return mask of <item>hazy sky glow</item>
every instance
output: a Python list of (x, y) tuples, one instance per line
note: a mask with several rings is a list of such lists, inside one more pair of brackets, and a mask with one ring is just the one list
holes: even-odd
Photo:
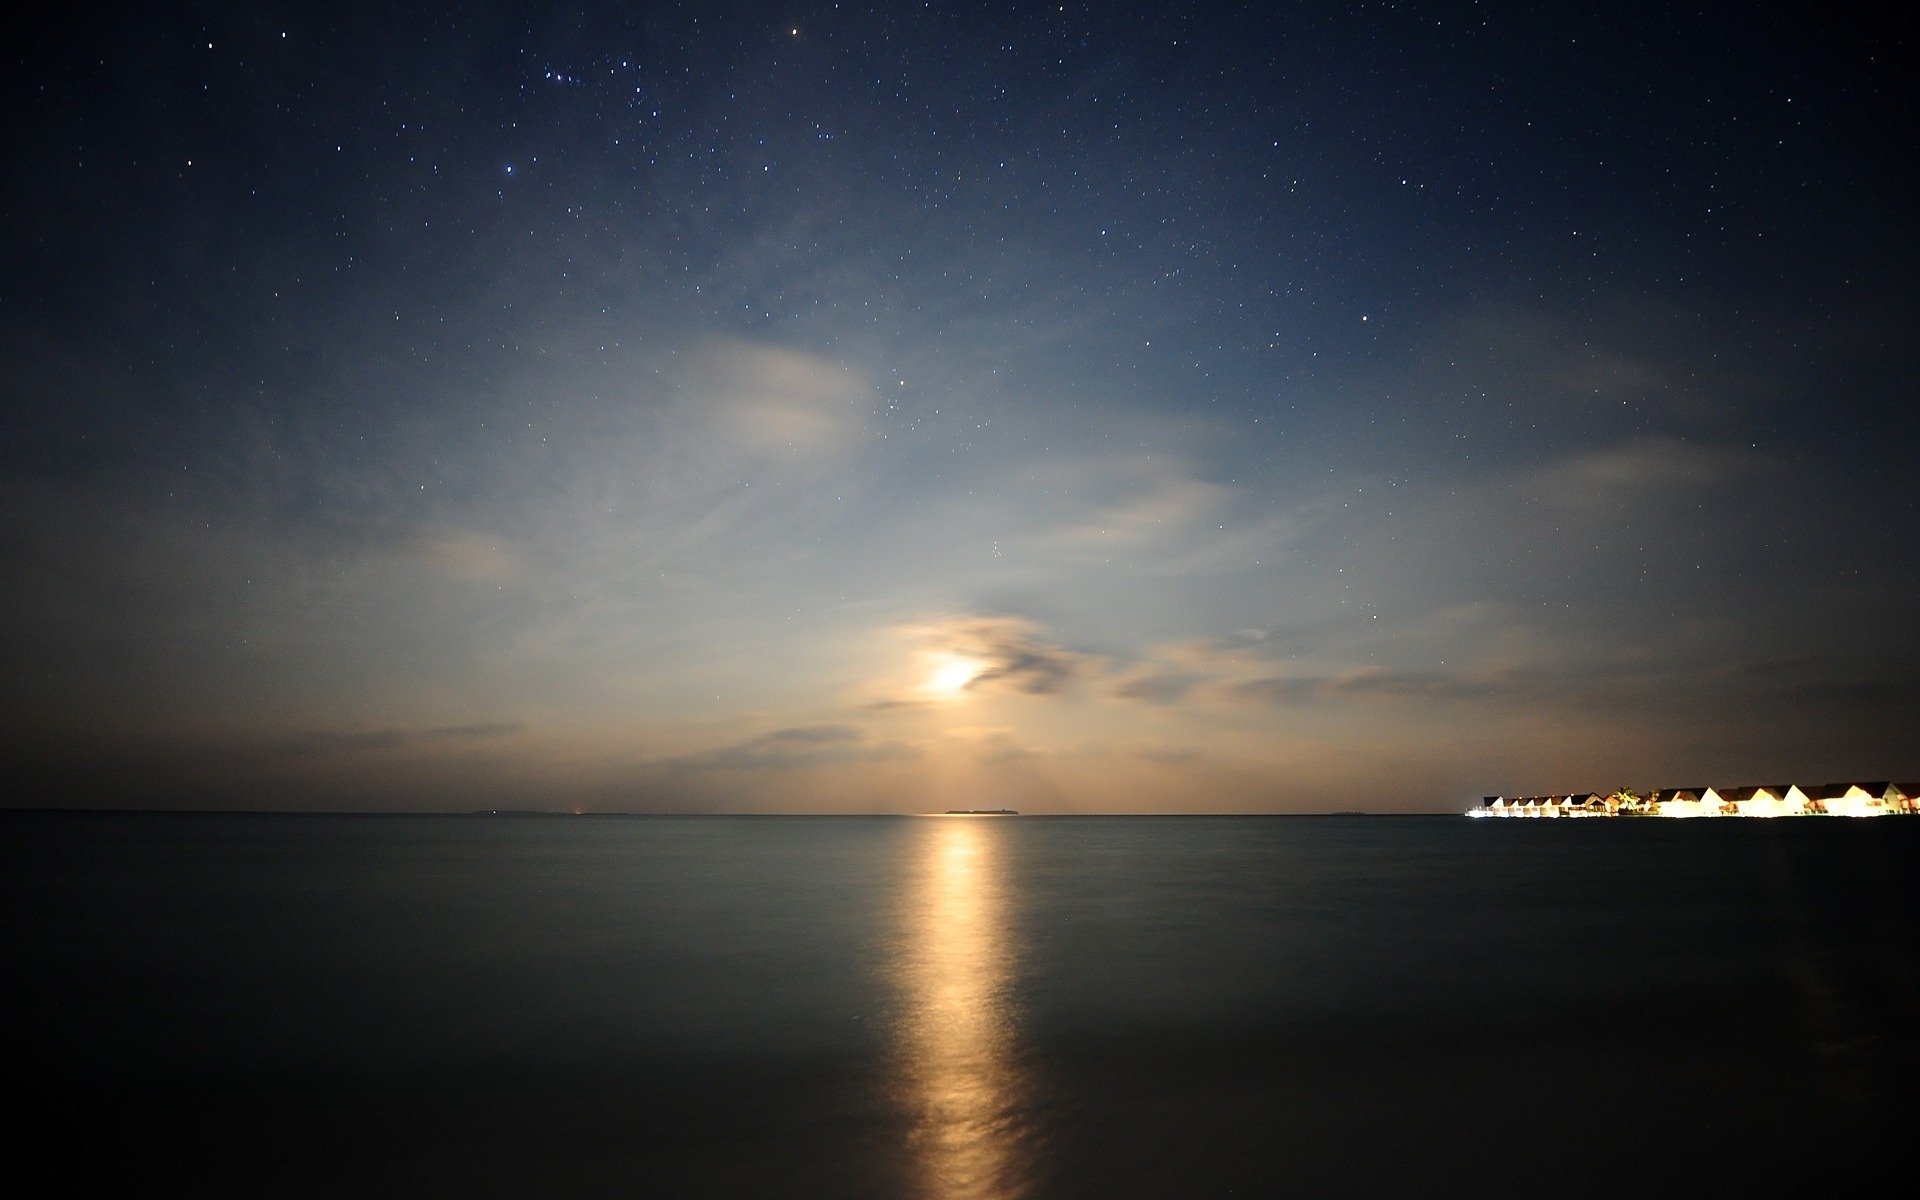
[(552, 9), (479, 3), (356, 18), (247, 4), (95, 19), (17, 39), (8, 91), (0, 429), (0, 746), (40, 803), (228, 808), (899, 811), (1008, 805), (1030, 811), (1457, 810), (1494, 791), (1920, 776), (1920, 520), (1916, 520), (1914, 109), (1887, 31), (1622, 8), (1571, 17), (1505, 4), (1280, 7), (685, 4)]

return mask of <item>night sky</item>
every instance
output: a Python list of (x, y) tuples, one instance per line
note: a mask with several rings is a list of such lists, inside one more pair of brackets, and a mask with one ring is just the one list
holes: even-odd
[(524, 7), (480, 2), (357, 13), (269, 4), (58, 10), (8, 38), (0, 280), (0, 745), (20, 805), (383, 810), (792, 811), (1458, 811), (1495, 792), (1920, 777), (1920, 680), (1914, 46), (1894, 28), (1708, 6), (701, 4)]

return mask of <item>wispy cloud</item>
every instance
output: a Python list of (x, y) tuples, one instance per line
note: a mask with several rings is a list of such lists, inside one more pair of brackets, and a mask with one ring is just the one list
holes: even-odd
[(672, 770), (708, 771), (781, 769), (813, 765), (907, 758), (915, 755), (914, 749), (898, 742), (872, 740), (862, 731), (847, 724), (817, 724), (778, 729), (713, 749), (661, 761), (657, 765)]
[(1699, 422), (1724, 412), (1746, 397), (1770, 392), (1774, 386), (1763, 373), (1700, 349), (1720, 342), (1705, 329), (1676, 330), (1672, 313), (1617, 309), (1610, 324), (1579, 323), (1549, 311), (1512, 305), (1486, 305), (1460, 312), (1440, 330), (1427, 349), (1424, 369), (1459, 382), (1480, 394), (1525, 404), (1535, 416), (1583, 416), (1625, 408), (1667, 420)]
[(1170, 705), (1184, 698), (1203, 677), (1192, 674), (1158, 671), (1130, 673), (1115, 681), (1109, 693), (1117, 698), (1158, 705)]
[(915, 632), (929, 648), (978, 665), (964, 686), (969, 691), (999, 691), (1035, 696), (1055, 696), (1096, 669), (1096, 657), (1076, 652), (1045, 639), (1041, 625), (1023, 618), (1010, 616), (970, 616), (919, 627)]
[(266, 748), (267, 753), (289, 757), (297, 757), (335, 752), (393, 752), (448, 743), (478, 742), (504, 738), (525, 732), (526, 726), (519, 722), (486, 722), (462, 725), (420, 728), (394, 728), (360, 731), (310, 731), (282, 738)]
[(427, 527), (416, 530), (405, 542), (406, 550), (424, 564), (451, 577), (484, 582), (505, 582), (519, 577), (525, 564), (522, 555), (510, 539), (473, 530), (444, 527)]
[(870, 385), (848, 366), (786, 346), (716, 338), (691, 351), (668, 375), (682, 407), (701, 418), (712, 418), (721, 432), (753, 448), (821, 454), (840, 449), (864, 430), (871, 414)]
[(1712, 489), (1745, 476), (1757, 475), (1770, 464), (1754, 452), (1661, 436), (1648, 436), (1588, 449), (1549, 463), (1536, 472), (1534, 484), (1545, 498), (1566, 505), (1589, 507), (1602, 501), (1625, 504), (1652, 502), (1673, 493)]
[(1165, 469), (1158, 469), (1128, 486), (1124, 495), (1101, 508), (1098, 512), (1063, 531), (1061, 536), (1069, 542), (1096, 547), (1121, 547), (1184, 534), (1220, 510), (1228, 493), (1225, 487)]

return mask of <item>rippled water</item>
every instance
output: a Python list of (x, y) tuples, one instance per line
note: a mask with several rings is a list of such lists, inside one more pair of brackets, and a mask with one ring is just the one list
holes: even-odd
[(1457, 818), (411, 818), (29, 815), (0, 816), (10, 949), (4, 987), (11, 1083), (28, 1102), (24, 1144), (70, 1182), (240, 1195), (1088, 1197), (1417, 1193), (1672, 1194), (1874, 1182), (1897, 1167), (1920, 1029), (1920, 820), (1724, 822), (1471, 822)]

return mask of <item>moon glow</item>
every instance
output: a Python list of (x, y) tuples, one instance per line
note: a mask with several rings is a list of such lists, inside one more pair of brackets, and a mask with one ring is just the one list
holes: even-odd
[(984, 665), (974, 660), (946, 654), (937, 661), (926, 689), (935, 696), (956, 697), (968, 687), (979, 675)]

